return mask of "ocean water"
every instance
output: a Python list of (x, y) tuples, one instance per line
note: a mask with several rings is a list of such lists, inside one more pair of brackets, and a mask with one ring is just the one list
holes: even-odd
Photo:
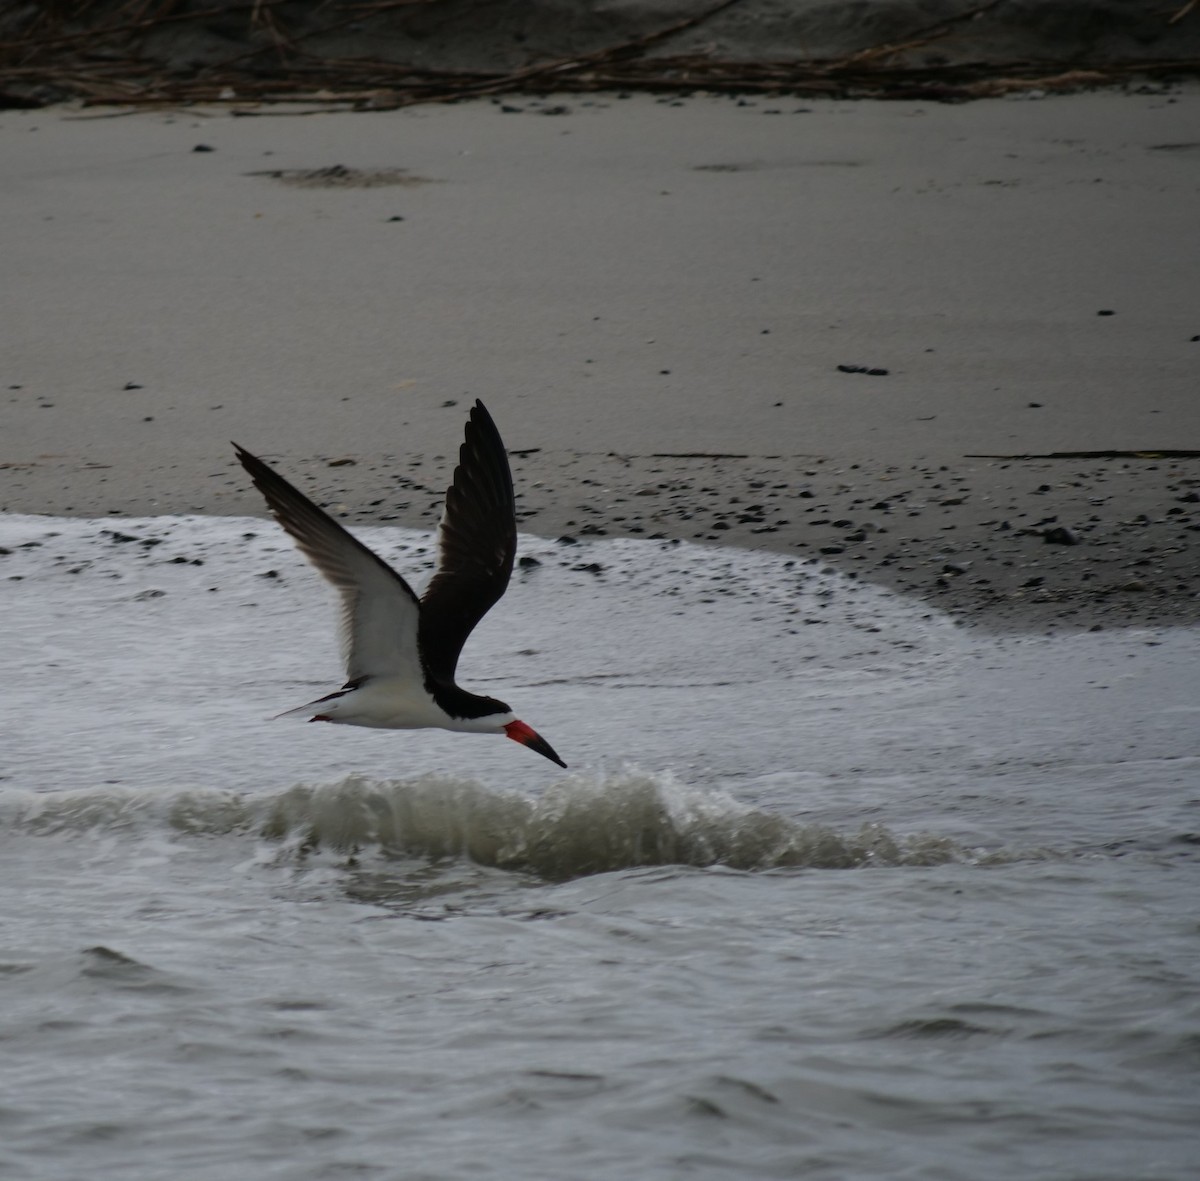
[[(72, 520), (2, 516), (0, 552), (0, 1176), (33, 1179), (468, 1179), (785, 1178), (1191, 1180), (1200, 1145), (1200, 635), (1164, 629), (1000, 639), (961, 629), (922, 606), (786, 557), (645, 541), (521, 542), (532, 558), (464, 652), (463, 683), (509, 701), (572, 765), (567, 773), (503, 738), (313, 726), (269, 718), (340, 683), (332, 595), (275, 526), (253, 519)], [(364, 537), (419, 582), (433, 557), (428, 535), (364, 529)]]

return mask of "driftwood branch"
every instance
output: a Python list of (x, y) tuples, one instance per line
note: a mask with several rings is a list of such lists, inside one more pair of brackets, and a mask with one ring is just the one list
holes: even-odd
[[(0, 106), (38, 106), (72, 97), (87, 105), (126, 106), (220, 104), (246, 115), (272, 113), (263, 108), (282, 105), (283, 110), (387, 110), (419, 103), (444, 102), (497, 94), (635, 90), (670, 93), (706, 92), (961, 101), (1030, 89), (1068, 90), (1123, 83), (1139, 77), (1169, 78), (1200, 76), (1200, 59), (1090, 63), (1049, 61), (916, 66), (897, 59), (948, 37), (1003, 5), (1007, 0), (984, 0), (934, 23), (912, 29), (906, 36), (835, 59), (731, 61), (700, 53), (666, 56), (664, 44), (742, 2), (719, 0), (661, 28), (592, 52), (496, 71), (421, 69), (400, 61), (322, 56), (311, 49), (318, 39), (355, 22), (373, 21), (447, 0), (326, 0), (317, 10), (331, 19), (299, 30), (288, 26), (289, 0), (214, 0), (193, 10), (176, 0), (132, 0), (115, 6), (96, 0), (79, 0), (75, 4), (31, 6), (32, 15), (16, 33), (11, 20), (0, 46)], [(156, 58), (146, 40), (155, 33), (235, 18), (245, 22), (245, 40), (234, 57), (201, 66)], [(1200, 2), (1189, 0), (1167, 23), (1183, 20)]]
[(1132, 458), (1138, 459), (1189, 458), (1200, 458), (1200, 450), (1155, 449), (1151, 450), (1134, 450), (1057, 451), (1048, 453), (991, 454), (967, 454), (964, 458), (982, 458), (1012, 460), (1078, 459), (1109, 459)]
[(1188, 0), (1188, 3), (1185, 4), (1170, 17), (1167, 22), (1168, 26), (1176, 24), (1185, 18), (1196, 9), (1198, 4), (1200, 4), (1200, 0)]

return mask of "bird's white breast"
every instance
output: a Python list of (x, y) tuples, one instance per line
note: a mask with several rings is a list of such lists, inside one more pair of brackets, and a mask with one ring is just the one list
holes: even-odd
[(510, 713), (491, 715), (483, 718), (459, 719), (451, 717), (432, 698), (422, 684), (396, 678), (373, 678), (361, 686), (333, 700), (320, 703), (320, 714), (331, 722), (377, 728), (400, 729), (435, 727), (464, 732), (499, 733), (516, 717)]

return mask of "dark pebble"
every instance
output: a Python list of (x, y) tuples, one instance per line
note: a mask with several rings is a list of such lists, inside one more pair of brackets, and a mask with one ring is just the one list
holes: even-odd
[(528, 555), (524, 555), (517, 561), (520, 568), (532, 568), (540, 566), (542, 563), (535, 557)]
[(1045, 530), (1042, 535), (1045, 542), (1050, 544), (1069, 545), (1079, 545), (1081, 539), (1075, 531), (1064, 526), (1056, 526)]

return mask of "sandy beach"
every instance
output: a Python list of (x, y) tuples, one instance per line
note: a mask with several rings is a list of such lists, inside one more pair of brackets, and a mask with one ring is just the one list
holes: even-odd
[(964, 105), (608, 95), (503, 99), (382, 113), (238, 116), (225, 111), (130, 112), (64, 108), (0, 113), (7, 177), (0, 194), (6, 281), (0, 294), (0, 510), (72, 515), (261, 514), (262, 504), (233, 460), (230, 438), (266, 456), (349, 522), (433, 526), (469, 402), (484, 399), (511, 447), (525, 531), (548, 537), (653, 536), (776, 550), (851, 572), (991, 627), (1061, 629), (1200, 619), (1200, 303), (1197, 290), (1200, 90), (1157, 86), (1145, 91), (994, 100)]

